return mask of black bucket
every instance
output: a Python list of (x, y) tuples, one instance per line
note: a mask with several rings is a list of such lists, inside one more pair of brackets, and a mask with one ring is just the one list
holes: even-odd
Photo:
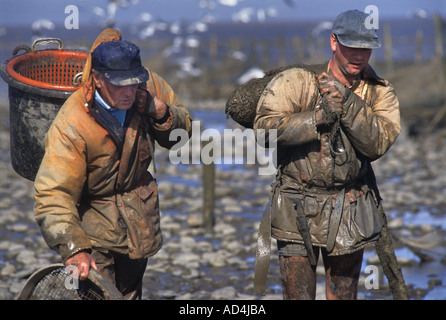
[(12, 58), (8, 59), (1, 65), (0, 75), (9, 86), (10, 132), (10, 150), (12, 167), (21, 176), (29, 180), (34, 181), (36, 175), (45, 151), (44, 138), (51, 124), (61, 107), (69, 96), (81, 86), (77, 81), (81, 75), (88, 53), (62, 50), (62, 42), (58, 39), (45, 39), (40, 41), (52, 42), (56, 41), (60, 44), (58, 50), (35, 50), (37, 43), (33, 43), (33, 49), (28, 48), (24, 54), (16, 55), (18, 48), (23, 49), (23, 45), (15, 49)]

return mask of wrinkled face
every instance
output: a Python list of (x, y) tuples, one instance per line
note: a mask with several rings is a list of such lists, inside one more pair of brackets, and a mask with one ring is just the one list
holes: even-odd
[(332, 34), (331, 39), (330, 37), (331, 48), (333, 52), (333, 61), (346, 78), (356, 79), (360, 73), (364, 70), (367, 65), (371, 55), (373, 49), (356, 48), (352, 48), (344, 46), (337, 40), (336, 36)]
[(136, 97), (136, 92), (138, 84), (131, 85), (125, 86), (118, 86), (114, 85), (108, 81), (105, 77), (100, 74), (94, 74), (93, 75), (96, 87), (104, 101), (110, 106), (118, 109), (125, 110), (130, 109), (134, 102)]

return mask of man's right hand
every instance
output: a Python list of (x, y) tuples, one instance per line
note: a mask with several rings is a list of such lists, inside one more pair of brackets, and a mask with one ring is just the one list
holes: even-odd
[(322, 95), (326, 94), (327, 93), (338, 92), (343, 96), (345, 95), (348, 90), (348, 89), (341, 84), (336, 78), (324, 72), (317, 77), (318, 83), (318, 87), (321, 94)]
[(81, 251), (73, 256), (66, 260), (65, 265), (67, 266), (72, 265), (77, 266), (78, 270), (79, 278), (81, 280), (86, 280), (88, 277), (89, 272), (90, 268), (91, 267), (97, 271), (97, 267), (95, 262), (89, 253), (84, 251)]

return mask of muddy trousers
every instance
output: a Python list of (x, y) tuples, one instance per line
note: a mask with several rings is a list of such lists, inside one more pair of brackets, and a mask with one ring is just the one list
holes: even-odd
[[(357, 290), (362, 261), (363, 255), (363, 249), (350, 254), (337, 256), (328, 256), (327, 252), (325, 248), (313, 247), (317, 262), (320, 250), (321, 252), (325, 269), (326, 279), (326, 296), (328, 300), (355, 300), (357, 297)], [(316, 296), (316, 266), (312, 267), (307, 256), (295, 256), (279, 255), (280, 268), (284, 300), (314, 300)]]
[(92, 256), (98, 268), (99, 272), (111, 280), (122, 294), (126, 300), (140, 300), (142, 295), (142, 281), (147, 263), (147, 259), (141, 259), (137, 260), (129, 259), (128, 255), (124, 255), (108, 251), (104, 249), (97, 250), (93, 249)]

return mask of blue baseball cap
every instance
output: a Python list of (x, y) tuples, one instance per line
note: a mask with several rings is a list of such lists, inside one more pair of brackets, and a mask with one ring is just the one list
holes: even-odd
[(338, 15), (333, 24), (332, 33), (336, 35), (340, 43), (344, 46), (354, 48), (377, 49), (381, 47), (376, 30), (370, 26), (366, 25), (367, 14), (358, 10), (349, 10)]
[(137, 84), (145, 82), (149, 79), (149, 73), (142, 65), (140, 55), (140, 49), (134, 44), (125, 40), (117, 40), (115, 41), (105, 42), (96, 47), (92, 54), (92, 63), (93, 69), (100, 71), (109, 82), (117, 86), (124, 86)]

